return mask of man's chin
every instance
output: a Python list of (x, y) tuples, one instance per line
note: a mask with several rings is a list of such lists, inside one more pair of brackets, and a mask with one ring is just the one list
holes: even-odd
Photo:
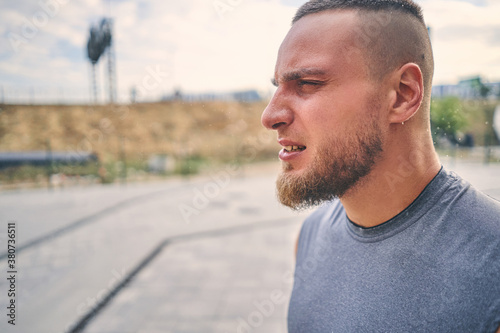
[(317, 204), (307, 199), (311, 197), (310, 188), (310, 178), (307, 172), (303, 170), (298, 170), (288, 162), (282, 162), (282, 170), (278, 176), (276, 183), (277, 187), (277, 195), (280, 203), (295, 210), (306, 209)]
[(307, 172), (309, 168), (307, 165), (305, 166), (298, 163), (294, 163), (282, 161), (282, 172), (291, 175), (299, 176), (303, 176)]
[(309, 168), (298, 168), (298, 166), (287, 162), (282, 162), (282, 170), (279, 174), (276, 182), (277, 196), (280, 203), (294, 210), (301, 210), (311, 208), (340, 197), (343, 193), (338, 190), (347, 184), (340, 181), (338, 175), (332, 172), (328, 173), (328, 168), (321, 168), (320, 163), (313, 163)]

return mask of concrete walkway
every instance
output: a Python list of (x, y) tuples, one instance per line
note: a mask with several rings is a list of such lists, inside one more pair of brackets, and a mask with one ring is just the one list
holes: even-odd
[[(191, 327), (191, 331), (220, 331), (220, 325), (225, 325), (231, 333), (238, 328), (238, 317), (246, 318), (253, 313), (254, 301), (264, 301), (270, 291), (277, 289), (282, 291), (280, 302), (262, 322), (249, 321), (263, 329), (271, 325), (284, 325), (287, 287), (280, 277), (293, 268), (293, 243), (305, 214), (299, 215), (281, 207), (276, 201), (274, 191), (276, 166), (257, 171), (228, 169), (203, 177), (168, 182), (65, 189), (53, 191), (39, 190), (0, 193), (0, 220), (4, 226), (0, 232), (0, 254), (6, 254), (7, 222), (16, 222), (17, 269), (16, 296), (16, 326), (9, 325), (6, 320), (0, 321), (0, 332), (49, 333), (87, 331), (129, 332), (150, 331), (145, 325), (170, 325), (162, 332), (180, 332)], [(0, 278), (0, 308), (6, 309), (9, 300), (6, 296), (9, 281)], [(0, 262), (0, 272), (8, 272), (7, 262), (4, 257)]]
[(188, 241), (171, 244), (162, 251), (161, 255), (139, 274), (132, 284), (117, 296), (88, 327), (85, 331), (90, 333), (133, 332), (222, 332), (267, 332), (272, 333), (286, 332), (286, 317), (287, 303), (291, 289), (293, 269), (293, 244), (300, 222), (298, 218), (292, 223), (275, 223), (268, 226), (212, 237), (202, 237)]
[[(16, 326), (8, 325), (5, 313), (0, 324), (0, 332), (39, 333), (85, 332), (99, 333), (167, 332), (202, 332), (243, 333), (254, 332), (285, 333), (287, 305), (292, 281), (294, 244), (302, 221), (310, 212), (294, 213), (280, 206), (275, 200), (274, 185), (277, 166), (261, 170), (224, 170), (203, 178), (149, 184), (65, 189), (51, 192), (40, 190), (0, 193), (0, 220), (4, 226), (0, 232), (0, 254), (5, 252), (7, 223), (13, 221), (17, 223), (18, 265)], [(500, 165), (486, 165), (444, 159), (445, 166), (456, 171), (474, 185), (493, 197), (500, 198)], [(6, 279), (0, 279), (0, 306), (6, 314), (8, 284)], [(0, 262), (0, 271), (7, 272), (7, 262), (4, 258)]]

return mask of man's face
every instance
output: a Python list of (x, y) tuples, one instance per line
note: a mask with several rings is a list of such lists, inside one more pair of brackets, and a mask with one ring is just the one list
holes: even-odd
[(302, 208), (346, 195), (364, 176), (368, 175), (382, 152), (384, 137), (381, 124), (381, 111), (384, 107), (378, 92), (379, 85), (371, 79), (367, 70), (367, 61), (363, 57), (363, 50), (356, 48), (353, 37), (359, 23), (357, 15), (351, 11), (328, 11), (305, 16), (294, 24), (280, 47), (275, 72), (274, 80), (278, 88), (262, 116), (262, 122), (265, 127), (276, 130), (278, 134), (278, 141), (283, 147), (279, 154), (284, 167), (277, 182), (279, 200), (284, 204), (293, 208)]

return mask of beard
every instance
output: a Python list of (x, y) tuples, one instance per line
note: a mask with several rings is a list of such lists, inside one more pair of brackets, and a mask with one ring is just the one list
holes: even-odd
[(343, 197), (348, 190), (352, 189), (361, 179), (370, 173), (378, 158), (383, 152), (380, 128), (375, 121), (369, 121), (369, 125), (358, 130), (356, 134), (346, 139), (338, 139), (331, 142), (328, 146), (320, 147), (317, 152), (310, 167), (301, 175), (294, 175), (289, 172), (293, 170), (291, 163), (283, 162), (283, 169), (276, 182), (278, 199), (284, 205), (296, 210), (303, 209), (319, 205), (324, 202)]

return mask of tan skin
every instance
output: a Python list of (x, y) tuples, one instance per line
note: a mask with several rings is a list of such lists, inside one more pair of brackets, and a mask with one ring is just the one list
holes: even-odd
[[(305, 16), (293, 25), (281, 46), (276, 64), (274, 82), (279, 87), (262, 115), (262, 122), (265, 127), (277, 131), (278, 139), (289, 139), (307, 147), (300, 157), (290, 162), (294, 168), (288, 172), (299, 175), (307, 170), (316, 153), (315, 147), (326, 144), (332, 139), (352, 135), (360, 121), (368, 119), (371, 112), (376, 112), (382, 139), (384, 152), (369, 175), (353, 187), (340, 199), (350, 219), (361, 226), (368, 227), (376, 226), (394, 217), (412, 203), (439, 171), (441, 166), (433, 146), (429, 125), (429, 96), (424, 94), (422, 72), (416, 63), (407, 63), (388, 74), (383, 80), (376, 82), (369, 76), (365, 66), (367, 59), (363, 59), (358, 52), (350, 52), (348, 58), (341, 51), (350, 48), (350, 33), (359, 23), (357, 14), (352, 11), (329, 11)], [(373, 110), (373, 96), (378, 98), (377, 110)]]
[[(352, 11), (329, 11), (306, 16), (294, 24), (280, 48), (274, 78), (278, 88), (262, 116), (262, 122), (265, 127), (276, 130), (280, 139), (289, 139), (308, 147), (299, 157), (290, 162), (294, 169), (288, 172), (299, 175), (310, 167), (318, 146), (326, 145), (333, 140), (354, 135), (359, 129), (360, 122), (365, 121), (375, 112), (380, 129), (384, 152), (371, 172), (352, 188), (340, 199), (350, 219), (363, 227), (373, 227), (390, 219), (405, 209), (420, 193), (438, 172), (441, 166), (433, 147), (428, 122), (423, 120), (425, 110), (420, 110), (424, 96), (422, 73), (415, 63), (405, 64), (378, 82), (370, 78), (361, 54), (354, 52), (345, 57), (342, 51), (350, 46), (350, 33), (358, 23), (358, 15)], [(401, 178), (402, 161), (411, 161), (411, 170)], [(397, 175), (397, 183), (389, 181), (390, 175)], [(379, 105), (374, 111), (373, 98), (378, 99)]]

